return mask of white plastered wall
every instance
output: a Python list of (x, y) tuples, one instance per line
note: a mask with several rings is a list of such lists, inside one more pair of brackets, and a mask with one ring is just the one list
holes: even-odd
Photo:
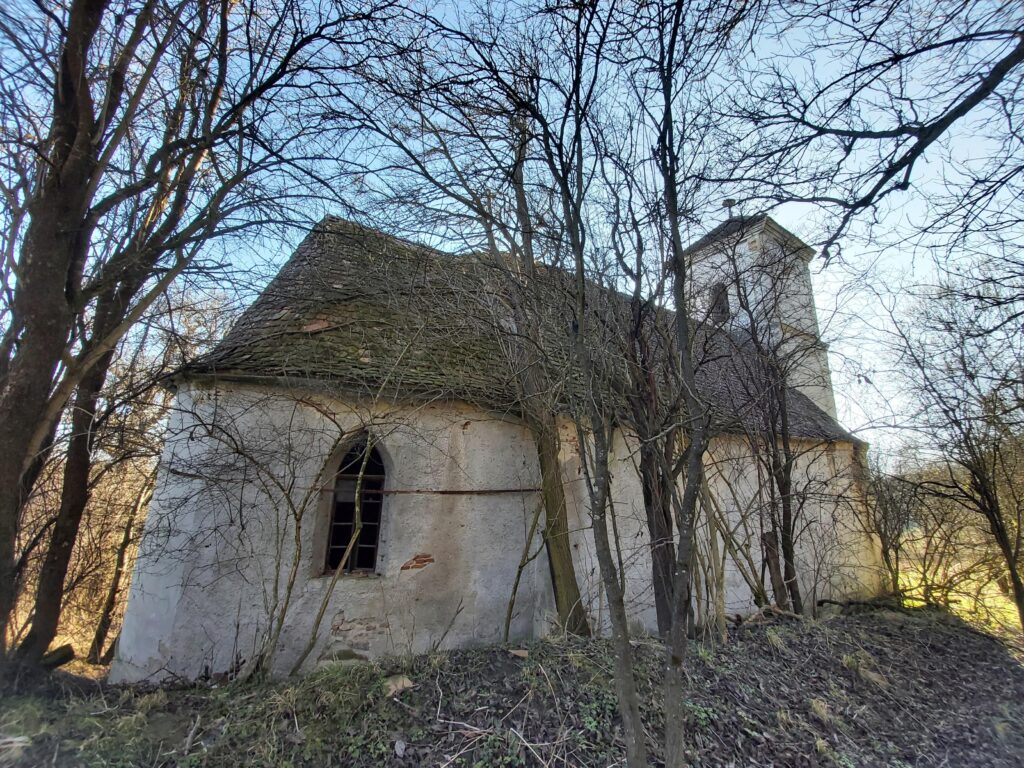
[[(793, 502), (797, 523), (796, 552), (797, 572), (806, 613), (815, 612), (817, 599), (877, 593), (882, 572), (878, 544), (865, 529), (863, 511), (864, 498), (859, 465), (854, 446), (848, 443), (824, 444), (794, 439)], [(710, 502), (717, 507), (702, 520), (702, 545), (707, 543), (707, 517), (716, 513), (720, 531), (727, 528), (731, 536), (733, 552), (726, 548), (724, 535), (718, 536), (725, 570), (725, 610), (730, 615), (746, 613), (754, 608), (754, 597), (748, 579), (761, 580), (770, 599), (771, 589), (760, 545), (762, 535), (771, 528), (771, 485), (752, 454), (748, 441), (727, 436), (713, 439), (705, 463)]]
[[(295, 581), (273, 666), (274, 673), (286, 673), (303, 649), (332, 578), (323, 573), (324, 539), (331, 494), (317, 492), (301, 516), (280, 501), (275, 485), (250, 468), (255, 464), (272, 463), (267, 474), (290, 483), (293, 500), (322, 480), (323, 468), (337, 451), (335, 422), (349, 432), (369, 423), (388, 472), (376, 575), (339, 577), (331, 592), (317, 642), (306, 666), (328, 658), (368, 657), (500, 641), (509, 595), (539, 493), (509, 491), (538, 487), (536, 454), (528, 432), (518, 424), (466, 406), (440, 405), (352, 408), (340, 401), (320, 399), (313, 409), (288, 396), (250, 388), (219, 388), (217, 392), (185, 386), (177, 394), (177, 406), (133, 581), (112, 678), (123, 681), (178, 676), (189, 678), (230, 669), (237, 659), (248, 660), (270, 631), (267, 619), (277, 593), (279, 615), (290, 567), (296, 565)], [(534, 635), (535, 609), (544, 607), (548, 598), (535, 596), (538, 583), (547, 586), (547, 563), (542, 554), (525, 567), (511, 628), (513, 639)], [(210, 421), (231, 426), (254, 461), (240, 462), (249, 474), (228, 479), (226, 455), (239, 453), (194, 424)], [(422, 568), (401, 569), (420, 554), (433, 560)], [(304, 518), (296, 544), (294, 518)], [(503, 493), (451, 493), (451, 491), (499, 491)]]
[[(180, 390), (134, 576), (111, 680), (129, 681), (221, 673), (253, 657), (274, 629), (267, 616), (280, 616), (293, 566), (294, 580), (271, 671), (285, 675), (306, 647), (317, 614), (328, 595), (323, 620), (304, 670), (323, 661), (417, 652), (501, 641), (511, 589), (539, 498), (539, 471), (532, 437), (520, 423), (462, 403), (358, 405), (324, 397), (303, 397), (257, 387), (221, 384), (215, 389), (185, 384)], [(317, 491), (345, 448), (337, 435), (369, 428), (383, 457), (388, 475), (376, 574), (341, 577), (330, 592), (331, 579), (323, 573), (325, 537), (331, 494)], [(619, 433), (613, 443), (612, 489), (619, 558), (625, 568), (629, 616), (635, 629), (656, 630), (645, 510), (632, 442)], [(582, 595), (593, 627), (607, 627), (607, 616), (593, 544), (585, 480), (579, 460), (574, 426), (562, 421), (562, 458), (573, 550)], [(534, 538), (518, 590), (510, 633), (512, 640), (545, 635), (555, 627), (549, 568), (538, 533)], [(757, 477), (737, 438), (719, 438), (710, 453), (725, 458), (732, 484), (715, 492), (730, 499), (733, 525), (756, 493)], [(826, 572), (835, 584), (836, 552), (851, 560), (871, 560), (871, 546), (861, 534), (828, 545), (828, 556), (802, 555), (819, 582)], [(725, 563), (728, 611), (741, 614), (754, 608), (750, 590), (733, 564)], [(816, 498), (807, 503), (815, 516), (832, 518), (829, 505)], [(852, 451), (840, 446), (830, 460), (822, 453), (815, 461), (852, 461)], [(869, 571), (851, 569), (859, 588), (868, 589)], [(758, 538), (750, 547), (760, 569)], [(418, 556), (425, 566), (402, 570)], [(808, 460), (808, 474), (824, 472)], [(711, 486), (725, 482), (712, 473)], [(807, 589), (823, 594), (817, 581)]]

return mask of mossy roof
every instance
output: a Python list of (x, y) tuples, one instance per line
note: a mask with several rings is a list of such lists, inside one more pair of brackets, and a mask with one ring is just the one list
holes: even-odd
[[(444, 253), (330, 216), (315, 227), (276, 276), (210, 354), (193, 364), (187, 374), (308, 385), (314, 388), (389, 400), (461, 400), (501, 412), (518, 413), (522, 398), (514, 344), (521, 339), (508, 311), (511, 274), (501, 263)], [(719, 430), (749, 426), (758, 405), (752, 400), (751, 369), (741, 343), (720, 328), (707, 328), (697, 334), (698, 385), (714, 413)], [(572, 276), (558, 269), (542, 269), (535, 276), (527, 310), (535, 318), (541, 356), (555, 404), (564, 401), (567, 393), (584, 391), (571, 364)], [(804, 395), (790, 389), (790, 422), (793, 435), (817, 439), (850, 441), (852, 437)], [(615, 355), (606, 354), (610, 345), (619, 343), (606, 313), (588, 320), (588, 343), (595, 352), (595, 369), (610, 382), (621, 369)], [(610, 314), (628, 313), (628, 302), (612, 291), (595, 289), (595, 296), (612, 297)], [(660, 322), (671, 321), (671, 313), (660, 312)]]

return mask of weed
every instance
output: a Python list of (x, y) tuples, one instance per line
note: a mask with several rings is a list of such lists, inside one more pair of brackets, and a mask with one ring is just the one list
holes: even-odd
[(819, 698), (812, 698), (809, 702), (809, 710), (812, 716), (818, 720), (823, 724), (827, 725), (831, 723), (832, 719), (827, 702)]
[[(528, 645), (526, 658), (512, 657), (503, 646), (357, 664), (328, 664), (302, 679), (234, 684), (213, 689), (141, 689), (101, 687), (0, 697), (0, 765), (9, 768), (56, 764), (109, 768), (162, 766), (215, 768), (328, 765), (368, 768), (394, 763), (396, 738), (406, 743), (404, 764), (513, 768), (529, 764), (611, 765), (622, 761), (621, 723), (613, 680), (614, 652), (608, 641), (567, 638)], [(1024, 716), (1024, 676), (1018, 663), (991, 637), (907, 614), (897, 626), (883, 616), (837, 617), (826, 625), (772, 626), (742, 634), (726, 645), (713, 648), (694, 643), (684, 698), (689, 750), (694, 764), (717, 763), (751, 764), (754, 749), (763, 763), (790, 764), (791, 755), (817, 751), (817, 765), (843, 768), (867, 763), (907, 768), (893, 758), (921, 753), (920, 763), (1011, 764), (1024, 747), (1024, 734), (1015, 726)], [(645, 729), (654, 745), (662, 733), (664, 649), (653, 642), (635, 644), (636, 676)], [(991, 734), (991, 738), (973, 742), (949, 734), (947, 717), (933, 705), (938, 696), (949, 700), (963, 714), (964, 732)], [(891, 697), (879, 684), (857, 684), (884, 669), (907, 717), (894, 726)], [(798, 674), (779, 657), (780, 643), (788, 655), (815, 674)], [(387, 695), (386, 680), (406, 676), (414, 685)], [(844, 712), (854, 712), (859, 728), (843, 728)]]
[(617, 714), (618, 710), (618, 702), (616, 696), (608, 688), (599, 688), (595, 686), (587, 686), (587, 690), (580, 704), (579, 710), (581, 723), (586, 730), (594, 735), (600, 735), (607, 731)]
[(478, 742), (476, 752), (477, 758), (473, 764), (473, 768), (520, 768), (528, 764), (522, 754), (522, 744), (509, 733), (504, 734), (490, 733)]
[(705, 644), (701, 643), (696, 646), (696, 655), (705, 665), (712, 666), (714, 659), (714, 652), (712, 648)]
[(688, 700), (684, 705), (686, 711), (691, 722), (702, 728), (708, 728), (716, 718), (716, 713), (714, 709), (696, 703)]

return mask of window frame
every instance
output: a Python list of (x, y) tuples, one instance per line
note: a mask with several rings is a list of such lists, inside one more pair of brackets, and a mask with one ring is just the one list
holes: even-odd
[[(350, 542), (355, 522), (355, 506), (354, 489), (358, 487), (359, 473), (366, 447), (369, 443), (371, 453), (363, 475), (361, 493), (363, 524), (359, 538), (340, 576), (367, 576), (377, 574), (381, 559), (381, 529), (384, 523), (384, 504), (387, 470), (383, 454), (375, 444), (371, 444), (368, 436), (364, 435), (345, 447), (337, 466), (337, 470), (330, 476), (332, 481), (328, 488), (323, 543), (319, 560), (319, 573), (323, 576), (335, 576), (346, 548)], [(351, 501), (339, 499), (339, 486), (344, 482), (353, 482)], [(367, 503), (376, 507), (373, 523), (367, 521)], [(346, 525), (349, 529), (347, 535), (340, 536), (335, 532)], [(361, 559), (361, 552), (370, 552), (365, 557), (373, 564), (368, 566), (366, 559)], [(337, 555), (338, 562), (332, 565), (332, 552)], [(373, 535), (373, 542), (366, 541), (368, 534)], [(345, 471), (355, 466), (355, 471)]]
[(726, 323), (732, 316), (730, 289), (728, 282), (719, 281), (712, 284), (709, 295), (709, 314), (713, 322), (719, 325)]

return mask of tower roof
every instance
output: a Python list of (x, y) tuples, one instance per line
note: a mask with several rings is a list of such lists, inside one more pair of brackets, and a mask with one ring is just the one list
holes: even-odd
[(751, 216), (737, 216), (728, 218), (686, 248), (683, 254), (690, 255), (706, 250), (719, 243), (730, 244), (761, 233), (768, 233), (808, 261), (813, 258), (815, 251), (797, 236), (766, 214), (759, 214)]

